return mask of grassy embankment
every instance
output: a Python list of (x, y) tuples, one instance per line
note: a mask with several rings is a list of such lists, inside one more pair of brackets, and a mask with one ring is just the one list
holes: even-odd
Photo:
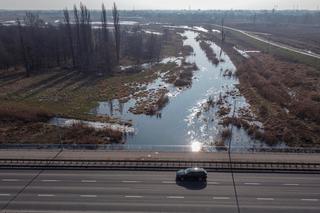
[(320, 72), (320, 60), (306, 55), (301, 54), (291, 51), (278, 47), (273, 46), (266, 43), (249, 37), (239, 32), (237, 32), (229, 30), (228, 33), (232, 36), (251, 46), (266, 53), (270, 54), (276, 57), (281, 60), (282, 59), (289, 62), (296, 63), (300, 63), (311, 66), (319, 70)]

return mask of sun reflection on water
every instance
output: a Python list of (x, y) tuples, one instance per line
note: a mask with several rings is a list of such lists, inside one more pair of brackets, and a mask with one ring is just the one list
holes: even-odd
[(194, 152), (200, 152), (202, 149), (202, 143), (198, 142), (199, 141), (194, 141), (192, 142), (191, 143), (191, 151)]

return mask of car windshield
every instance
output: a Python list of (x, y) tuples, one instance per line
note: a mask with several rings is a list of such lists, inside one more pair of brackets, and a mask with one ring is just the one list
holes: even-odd
[(186, 174), (194, 172), (193, 171), (193, 169), (189, 168), (185, 170), (185, 172)]

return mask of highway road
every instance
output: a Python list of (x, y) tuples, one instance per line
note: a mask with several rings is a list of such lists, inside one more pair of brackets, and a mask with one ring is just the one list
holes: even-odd
[[(318, 59), (320, 59), (320, 55), (315, 53), (309, 52), (307, 52), (307, 51), (292, 47), (282, 44), (278, 43), (265, 39), (253, 34), (246, 31), (237, 29), (235, 28), (224, 26), (224, 28), (230, 30), (241, 33), (242, 34), (251, 38), (270, 45), (276, 47), (280, 48), (293, 52), (307, 56)], [(223, 26), (219, 25), (215, 25), (214, 23), (214, 26), (221, 28)]]
[[(125, 212), (217, 212), (221, 213), (230, 212), (236, 212), (235, 199), (230, 173), (209, 173), (207, 184), (195, 184), (190, 183), (178, 185), (175, 181), (175, 172), (105, 171), (62, 171), (56, 170), (44, 171), (22, 170), (0, 170), (0, 200), (1, 212)], [(237, 173), (235, 176), (241, 210), (244, 213), (286, 212), (295, 213), (320, 212), (320, 175), (288, 174), (253, 174)]]

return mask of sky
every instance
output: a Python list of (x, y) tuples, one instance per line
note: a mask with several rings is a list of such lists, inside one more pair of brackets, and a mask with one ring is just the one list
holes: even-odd
[(91, 9), (99, 9), (103, 1), (109, 9), (114, 1), (116, 2), (120, 10), (145, 9), (203, 9), (201, 10), (210, 9), (227, 9), (225, 10), (234, 9), (271, 9), (276, 8), (280, 10), (287, 9), (300, 9), (319, 10), (320, 4), (320, 0), (0, 0), (0, 9), (16, 9), (20, 10), (33, 9), (62, 9), (66, 7), (71, 8), (75, 4), (82, 2)]

